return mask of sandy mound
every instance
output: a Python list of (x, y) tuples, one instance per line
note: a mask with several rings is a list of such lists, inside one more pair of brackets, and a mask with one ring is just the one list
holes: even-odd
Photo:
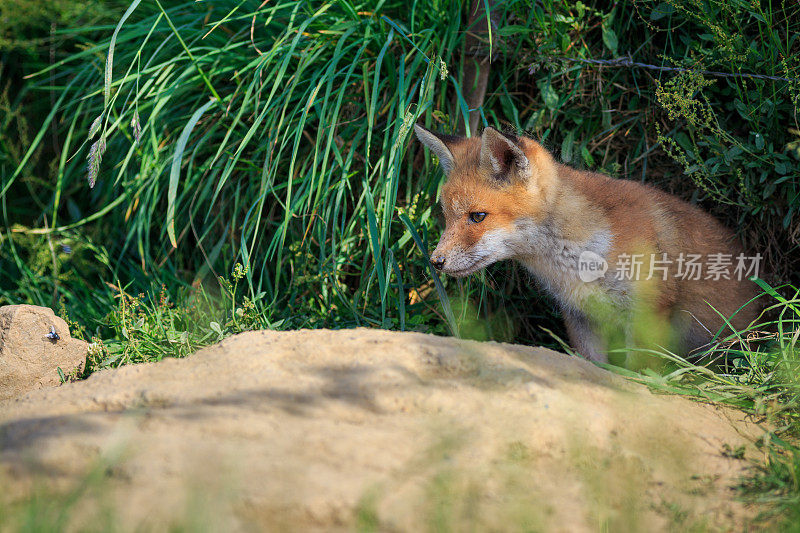
[[(81, 340), (71, 338), (67, 324), (62, 318), (56, 316), (51, 308), (28, 305), (8, 305), (0, 307), (0, 400), (10, 399), (40, 388), (54, 386), (60, 383), (57, 369), (61, 368), (63, 374), (67, 375), (85, 362), (88, 344)], [(51, 334), (54, 329), (58, 338)]]
[[(480, 530), (648, 530), (695, 526), (741, 529), (752, 513), (735, 501), (733, 487), (746, 463), (723, 455), (724, 444), (736, 449), (756, 432), (737, 413), (679, 398), (654, 394), (586, 362), (541, 348), (463, 341), (420, 334), (358, 329), (341, 331), (251, 332), (233, 337), (182, 360), (173, 359), (98, 373), (85, 381), (33, 392), (21, 399), (0, 402), (0, 484), (10, 487), (6, 497), (18, 501), (41, 484), (66, 490), (89, 478), (101, 488), (87, 491), (83, 508), (102, 508), (126, 526), (207, 523), (214, 529), (369, 530), (421, 530), (473, 526)], [(82, 512), (72, 520), (86, 520), (92, 513)], [(86, 478), (90, 468), (101, 475)]]

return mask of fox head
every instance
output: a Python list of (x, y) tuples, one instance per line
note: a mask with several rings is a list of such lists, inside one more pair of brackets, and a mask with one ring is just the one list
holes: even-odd
[(431, 262), (435, 268), (455, 277), (467, 276), (495, 262), (507, 259), (521, 259), (532, 250), (531, 237), (546, 217), (553, 196), (556, 171), (552, 157), (540, 144), (528, 138), (506, 135), (488, 126), (479, 137), (456, 137), (434, 133), (417, 124), (415, 131), (419, 140), (436, 155), (446, 176), (446, 182), (442, 189), (441, 202), (446, 224), (445, 230), (437, 246), (431, 255)]

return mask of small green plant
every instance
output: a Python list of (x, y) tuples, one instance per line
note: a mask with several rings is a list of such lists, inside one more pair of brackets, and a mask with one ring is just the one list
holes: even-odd
[(100, 369), (131, 363), (158, 361), (165, 357), (183, 357), (202, 347), (218, 341), (230, 335), (251, 329), (278, 328), (283, 322), (270, 322), (267, 313), (239, 289), (239, 285), (246, 274), (246, 269), (237, 263), (229, 278), (219, 278), (221, 288), (219, 293), (213, 294), (200, 285), (180, 293), (175, 303), (164, 285), (155, 293), (132, 295), (120, 289), (118, 293), (116, 306), (105, 318), (101, 332), (105, 335), (101, 338), (94, 336), (90, 345), (84, 376)]

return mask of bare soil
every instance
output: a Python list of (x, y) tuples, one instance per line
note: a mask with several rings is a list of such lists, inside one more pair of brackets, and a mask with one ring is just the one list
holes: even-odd
[(360, 329), (339, 331), (247, 332), (187, 357), (99, 372), (84, 381), (32, 392), (21, 398), (0, 401), (0, 484), (6, 505), (28, 502), (33, 491), (70, 491), (89, 478), (98, 490), (85, 490), (70, 524), (81, 530), (97, 509), (105, 509), (122, 529), (160, 529), (169, 524), (203, 524), (213, 530), (348, 530), (415, 531), (448, 528), (452, 530), (649, 531), (703, 527), (712, 530), (746, 529), (755, 512), (737, 501), (734, 487), (749, 463), (722, 451), (744, 445), (747, 454), (754, 453), (749, 443), (761, 433), (738, 412), (673, 396), (659, 395), (582, 360), (541, 348), (465, 341), (422, 334)]

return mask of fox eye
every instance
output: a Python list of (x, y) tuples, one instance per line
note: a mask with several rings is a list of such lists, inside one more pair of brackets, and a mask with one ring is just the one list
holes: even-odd
[(479, 223), (483, 221), (486, 216), (486, 212), (471, 212), (469, 215), (469, 219), (474, 223)]

